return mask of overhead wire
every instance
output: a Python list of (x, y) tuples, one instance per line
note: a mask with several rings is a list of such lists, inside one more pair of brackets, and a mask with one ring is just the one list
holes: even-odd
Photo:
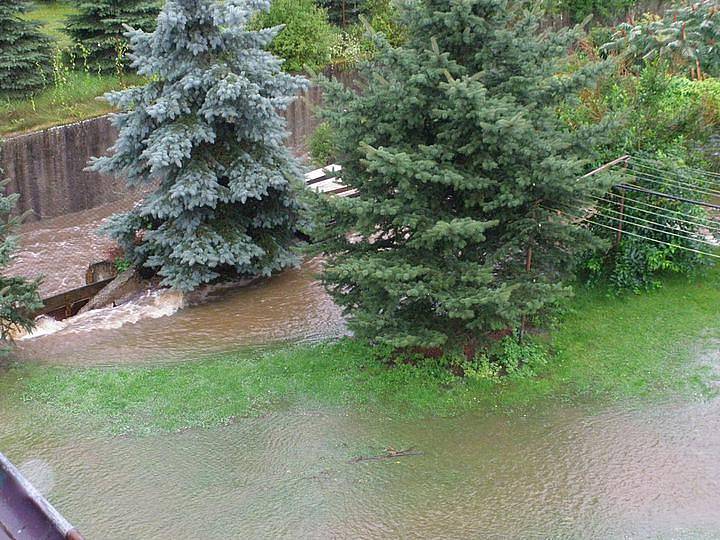
[(581, 216), (574, 215), (561, 210), (548, 207), (544, 207), (548, 210), (553, 212), (557, 212), (571, 218), (582, 219), (586, 223), (587, 223), (618, 232), (647, 241), (667, 246), (713, 258), (720, 258), (719, 254), (708, 252), (685, 246), (642, 235), (634, 232), (624, 230), (619, 227), (615, 227), (607, 224), (596, 222), (590, 219), (585, 219)]
[(633, 177), (633, 178), (648, 182), (665, 187), (670, 187), (681, 190), (686, 192), (699, 194), (706, 197), (720, 197), (720, 191), (708, 190), (690, 186), (673, 180), (669, 180), (660, 176), (648, 174), (641, 171), (635, 171), (633, 170), (631, 175), (631, 171), (628, 171), (628, 175)]
[[(714, 223), (707, 219), (704, 221), (694, 221), (676, 217), (667, 216), (668, 213), (679, 215), (687, 218), (687, 214), (665, 209), (661, 207), (630, 198), (623, 201), (609, 199), (592, 195), (586, 195), (598, 202), (602, 202), (631, 209), (645, 214), (672, 219), (674, 221), (699, 228), (703, 228), (712, 231), (720, 232), (720, 223)], [(660, 210), (661, 211), (653, 211), (630, 204), (631, 203), (640, 204)]]
[[(683, 170), (691, 171), (699, 175), (707, 178), (711, 178), (716, 180), (707, 180), (716, 183), (720, 185), (720, 173), (713, 172), (688, 166), (683, 166)], [(646, 166), (655, 168), (657, 170), (663, 170), (662, 163), (655, 160), (634, 156), (632, 156), (629, 161), (632, 162), (641, 162), (646, 164)]]
[[(680, 239), (696, 245), (701, 244), (718, 248), (718, 243), (705, 237), (697, 237), (705, 231), (716, 232), (720, 231), (720, 223), (714, 223), (708, 218), (702, 218), (632, 198), (625, 198), (621, 201), (614, 198), (611, 194), (606, 193), (601, 196), (588, 194), (575, 198), (579, 205), (589, 204), (582, 198), (589, 198), (595, 201), (591, 206), (594, 211), (592, 215), (579, 215), (543, 205), (546, 209), (586, 223), (650, 242), (668, 246), (709, 257), (720, 258), (719, 254), (645, 235), (654, 232)], [(674, 200), (693, 205), (716, 208), (720, 208), (706, 200), (711, 197), (720, 197), (720, 190), (713, 189), (720, 186), (720, 175), (698, 170), (690, 176), (678, 172), (660, 168), (657, 162), (632, 156), (625, 162), (627, 168), (623, 171), (630, 182), (617, 184), (613, 187), (629, 192), (640, 192), (654, 197)], [(680, 192), (682, 195), (664, 192), (642, 186), (645, 182)], [(576, 208), (570, 203), (559, 203), (575, 212), (583, 212), (583, 208)], [(701, 230), (691, 231), (679, 224), (684, 224)], [(638, 216), (628, 212), (630, 210), (642, 213), (645, 217)], [(693, 194), (698, 200), (687, 198), (687, 194)], [(671, 220), (666, 222), (654, 221), (661, 218)], [(597, 206), (603, 202), (610, 206)], [(647, 234), (638, 234), (643, 230)]]
[(711, 192), (712, 196), (720, 196), (720, 183), (716, 180), (710, 180), (699, 178), (696, 176), (686, 174), (676, 171), (652, 167), (639, 163), (631, 163), (629, 171), (654, 178), (662, 178), (679, 185), (690, 186), (685, 189), (699, 189)]
[[(677, 229), (674, 229), (668, 225), (622, 213), (618, 211), (607, 208), (602, 210), (598, 210), (595, 215), (603, 218), (617, 221), (632, 226), (639, 227), (666, 235), (689, 241), (717, 247), (717, 244), (708, 240), (685, 234), (680, 234)], [(602, 211), (608, 211), (619, 215), (622, 217), (609, 216), (602, 214)], [(670, 230), (659, 229), (651, 225), (659, 227), (663, 227)], [(644, 225), (635, 221), (641, 221), (650, 225)], [(568, 207), (571, 205), (563, 204)]]
[(693, 174), (683, 173), (677, 170), (670, 170), (641, 162), (629, 161), (630, 167), (634, 168), (637, 167), (644, 170), (640, 172), (649, 171), (652, 173), (658, 173), (662, 175), (671, 175), (679, 179), (688, 181), (693, 184), (700, 184), (700, 187), (710, 185), (713, 191), (715, 187), (720, 188), (720, 181), (716, 179), (711, 180), (707, 178), (703, 178), (701, 174)]

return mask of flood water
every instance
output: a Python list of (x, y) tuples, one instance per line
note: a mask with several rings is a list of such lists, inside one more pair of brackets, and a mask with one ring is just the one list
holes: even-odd
[[(137, 301), (114, 308), (97, 310), (60, 322), (47, 318), (41, 319), (32, 339), (20, 339), (15, 356), (16, 360), (60, 364), (112, 364), (130, 362), (171, 362), (192, 359), (243, 346), (257, 346), (273, 343), (304, 342), (339, 336), (346, 332), (340, 311), (314, 278), (320, 268), (319, 260), (312, 260), (297, 269), (242, 287), (213, 288), (189, 301), (170, 291), (156, 291)], [(10, 269), (10, 273), (30, 277), (44, 276), (40, 292), (44, 298), (85, 284), (85, 272), (89, 264), (105, 259), (113, 243), (97, 231), (107, 217), (132, 206), (133, 200), (125, 200), (80, 213), (26, 225), (19, 238), (21, 247)]]
[[(83, 431), (75, 426), (42, 425), (19, 399), (0, 395), (0, 447), (89, 539), (380, 538), (720, 538), (720, 399), (689, 401), (561, 404), (549, 402), (522, 413), (476, 413), (454, 418), (410, 420), (360, 414), (350, 410), (284, 409), (260, 418), (239, 419), (229, 426), (156, 435), (115, 437)], [(275, 342), (313, 341), (345, 332), (339, 312), (313, 278), (320, 264), (313, 260), (304, 267), (241, 289), (216, 289), (207, 301), (187, 308), (173, 295), (151, 296), (134, 305), (103, 311), (56, 326), (45, 321), (46, 334), (20, 342), (19, 360), (70, 365), (116, 365), (130, 362), (191, 361), (208, 353)], [(352, 458), (382, 454), (388, 446), (398, 450), (413, 448), (422, 455), (358, 463)], [(704, 363), (720, 365), (717, 342), (700, 354)], [(53, 234), (61, 246), (62, 227)]]
[[(0, 446), (18, 463), (34, 460), (24, 469), (52, 469), (53, 487), (48, 496), (91, 539), (159, 538), (166, 539), (300, 538), (717, 538), (720, 533), (720, 401), (690, 404), (548, 407), (523, 415), (468, 415), (458, 418), (408, 422), (329, 411), (295, 411), (242, 420), (232, 426), (137, 438), (47, 437), (4, 421), (0, 430)], [(352, 462), (353, 457), (377, 454), (390, 445), (397, 449), (414, 447), (421, 455), (384, 461)]]

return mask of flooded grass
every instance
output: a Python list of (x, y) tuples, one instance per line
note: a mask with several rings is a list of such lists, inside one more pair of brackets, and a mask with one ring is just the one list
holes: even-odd
[(718, 312), (720, 301), (720, 275), (716, 270), (700, 281), (670, 280), (661, 290), (645, 295), (611, 299), (596, 291), (581, 291), (571, 304), (571, 309), (548, 339), (554, 360), (537, 377), (511, 380), (460, 380), (435, 364), (388, 369), (373, 357), (371, 348), (351, 339), (261, 353), (240, 352), (217, 355), (207, 360), (162, 366), (102, 368), (72, 368), (15, 366), (8, 375), (16, 382), (2, 390), (20, 397), (44, 418), (88, 422), (111, 434), (164, 432), (229, 424), (236, 418), (260, 415), (283, 408), (332, 407), (395, 417), (451, 416), (474, 410), (513, 410), (533, 405), (543, 399), (575, 400), (667, 397), (676, 394), (702, 396), (711, 391), (713, 368), (693, 360), (700, 341), (720, 335)]

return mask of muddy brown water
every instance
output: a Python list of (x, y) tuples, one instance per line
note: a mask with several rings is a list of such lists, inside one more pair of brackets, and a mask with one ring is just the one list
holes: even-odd
[[(53, 478), (49, 499), (91, 539), (362, 538), (716, 538), (720, 535), (720, 401), (686, 404), (546, 407), (525, 415), (467, 415), (460, 418), (405, 421), (318, 410), (288, 412), (255, 419), (243, 419), (232, 426), (137, 438), (47, 437), (26, 425), (0, 424), (0, 445), (16, 461), (32, 474), (39, 464), (49, 464)], [(384, 461), (352, 463), (353, 457), (381, 452), (385, 446), (417, 448), (423, 455)]]
[[(281, 411), (260, 418), (240, 419), (230, 426), (154, 435), (114, 437), (83, 431), (75, 426), (38, 425), (30, 407), (14, 396), (0, 395), (0, 447), (89, 539), (370, 538), (720, 538), (720, 399), (658, 403), (572, 404), (543, 403), (523, 414), (475, 413), (456, 418), (401, 420), (391, 416), (371, 416), (346, 410), (304, 409)], [(243, 289), (216, 289), (207, 301), (184, 309), (172, 295), (150, 297), (124, 310), (103, 312), (55, 327), (45, 322), (45, 334), (19, 343), (18, 360), (70, 365), (113, 365), (130, 362), (188, 361), (216, 351), (275, 342), (314, 341), (346, 332), (338, 310), (313, 279), (319, 263), (315, 262)], [(415, 448), (422, 455), (355, 464), (353, 457), (381, 454), (386, 447)], [(720, 365), (715, 341), (703, 361)], [(62, 225), (52, 233), (61, 246)]]
[[(113, 309), (96, 310), (60, 323), (47, 318), (40, 319), (34, 338), (19, 340), (15, 356), (17, 360), (80, 365), (151, 361), (162, 362), (180, 361), (244, 346), (256, 346), (269, 343), (315, 341), (344, 334), (345, 327), (340, 311), (314, 278), (320, 268), (319, 261), (313, 260), (294, 270), (239, 288), (212, 288), (188, 305), (181, 296), (170, 291), (154, 292), (139, 300)], [(20, 248), (10, 268), (9, 273), (33, 278), (43, 276), (41, 294), (45, 297), (85, 284), (85, 272), (89, 264), (104, 260), (113, 243), (97, 231), (111, 214), (131, 208), (134, 200), (126, 199), (91, 210), (25, 225), (19, 238)]]

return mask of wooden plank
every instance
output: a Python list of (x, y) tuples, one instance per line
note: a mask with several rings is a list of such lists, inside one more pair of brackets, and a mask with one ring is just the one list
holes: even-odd
[(313, 191), (320, 193), (332, 193), (335, 191), (343, 189), (347, 187), (343, 184), (338, 182), (336, 178), (331, 178), (310, 186)]
[(632, 157), (628, 155), (624, 155), (595, 169), (584, 175), (580, 178), (587, 178), (589, 177), (605, 171), (610, 168), (621, 163), (627, 163)]
[(305, 174), (305, 182), (308, 186), (333, 177), (342, 170), (341, 166), (336, 164), (332, 164), (325, 167), (311, 171)]
[(87, 302), (92, 298), (101, 290), (114, 280), (114, 278), (110, 278), (105, 280), (100, 281), (58, 294), (43, 300), (43, 307), (34, 313), (35, 316), (53, 313), (63, 310), (68, 313), (67, 317), (72, 314), (74, 305), (79, 309), (78, 303)]

